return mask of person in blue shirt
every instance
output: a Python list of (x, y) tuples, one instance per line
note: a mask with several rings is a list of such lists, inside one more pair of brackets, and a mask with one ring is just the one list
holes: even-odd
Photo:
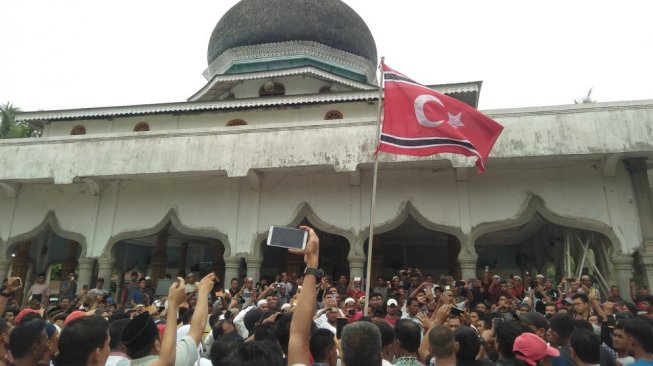
[(77, 284), (75, 280), (74, 274), (71, 270), (68, 274), (65, 280), (61, 284), (59, 292), (59, 302), (63, 299), (67, 299), (71, 301), (75, 298), (75, 294), (77, 293)]
[(146, 282), (145, 278), (140, 278), (138, 281), (138, 288), (136, 291), (132, 292), (129, 298), (129, 302), (132, 307), (139, 305), (149, 306), (150, 300), (145, 290)]

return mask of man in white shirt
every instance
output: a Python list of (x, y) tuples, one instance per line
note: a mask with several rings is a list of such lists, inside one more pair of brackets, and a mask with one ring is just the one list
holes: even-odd
[(36, 282), (31, 286), (29, 290), (26, 299), (26, 303), (30, 297), (34, 300), (38, 300), (43, 308), (49, 304), (50, 290), (48, 284), (46, 284), (46, 277), (44, 273), (40, 273), (37, 278)]

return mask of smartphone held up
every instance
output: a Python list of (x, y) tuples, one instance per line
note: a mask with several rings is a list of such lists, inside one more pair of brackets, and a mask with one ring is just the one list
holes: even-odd
[(269, 232), (267, 242), (267, 246), (273, 246), (292, 249), (304, 250), (306, 246), (308, 238), (308, 233), (305, 231), (300, 229), (285, 227), (271, 226)]

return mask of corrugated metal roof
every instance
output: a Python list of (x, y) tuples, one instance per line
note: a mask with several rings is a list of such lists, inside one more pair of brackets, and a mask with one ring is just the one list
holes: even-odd
[(152, 114), (207, 111), (250, 108), (274, 106), (343, 102), (366, 100), (378, 100), (378, 90), (367, 91), (287, 96), (268, 98), (253, 98), (237, 100), (231, 100), (200, 102), (185, 102), (123, 106), (62, 110), (25, 112), (21, 112), (16, 115), (17, 122), (48, 121), (79, 119), (108, 118), (113, 117)]

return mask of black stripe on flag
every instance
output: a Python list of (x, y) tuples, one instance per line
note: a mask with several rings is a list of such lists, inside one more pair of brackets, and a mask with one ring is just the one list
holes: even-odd
[(393, 72), (387, 71), (384, 74), (384, 79), (388, 81), (400, 81), (407, 82), (419, 85), (422, 85), (409, 78), (399, 74)]
[(381, 134), (381, 142), (383, 142), (394, 145), (409, 148), (432, 147), (440, 145), (453, 145), (460, 146), (473, 151), (477, 152), (477, 150), (471, 142), (447, 138), (434, 138), (412, 139), (404, 139), (392, 136), (385, 134)]

